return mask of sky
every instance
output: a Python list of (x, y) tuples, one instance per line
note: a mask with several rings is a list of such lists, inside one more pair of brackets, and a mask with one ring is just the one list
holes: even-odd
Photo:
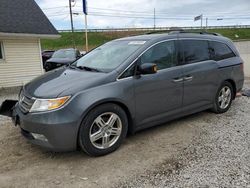
[[(88, 28), (101, 28), (99, 29), (107, 28), (142, 27), (154, 27), (154, 9), (155, 11), (155, 23), (156, 27), (171, 27), (194, 26), (201, 26), (201, 21), (194, 21), (194, 17), (203, 14), (203, 25), (206, 25), (206, 17), (208, 26), (227, 25), (250, 25), (250, 0), (87, 0), (88, 14)], [(70, 29), (69, 2), (68, 0), (35, 0), (56, 28), (60, 30), (65, 29)], [(74, 29), (84, 29), (84, 16), (82, 10), (82, 0), (73, 0), (72, 6)]]

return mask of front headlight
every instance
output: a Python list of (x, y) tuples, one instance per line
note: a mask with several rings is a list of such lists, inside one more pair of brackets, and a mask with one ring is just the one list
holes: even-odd
[(53, 99), (36, 99), (30, 110), (30, 112), (39, 112), (51, 110), (57, 109), (61, 107), (69, 100), (70, 96), (66, 96), (64, 97)]

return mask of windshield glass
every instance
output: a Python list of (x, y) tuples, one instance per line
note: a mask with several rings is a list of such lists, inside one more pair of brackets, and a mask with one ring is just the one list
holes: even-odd
[(75, 51), (73, 50), (59, 50), (55, 52), (54, 53), (52, 56), (54, 58), (75, 58)]
[(120, 65), (131, 55), (142, 46), (145, 42), (146, 41), (113, 41), (105, 44), (93, 50), (72, 64), (73, 65), (77, 67), (85, 67), (100, 70), (106, 72), (112, 71), (113, 70)]

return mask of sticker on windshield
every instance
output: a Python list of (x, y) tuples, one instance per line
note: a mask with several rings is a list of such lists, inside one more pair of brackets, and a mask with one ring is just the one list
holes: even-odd
[(146, 41), (132, 41), (127, 44), (131, 45), (142, 45), (146, 43)]

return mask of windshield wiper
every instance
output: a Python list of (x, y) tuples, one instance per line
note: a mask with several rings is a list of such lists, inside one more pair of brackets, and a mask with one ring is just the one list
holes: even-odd
[(68, 65), (69, 68), (74, 69), (79, 69), (75, 66), (73, 65)]
[(90, 67), (82, 66), (76, 66), (76, 68), (83, 70), (95, 72), (103, 72), (98, 69)]

